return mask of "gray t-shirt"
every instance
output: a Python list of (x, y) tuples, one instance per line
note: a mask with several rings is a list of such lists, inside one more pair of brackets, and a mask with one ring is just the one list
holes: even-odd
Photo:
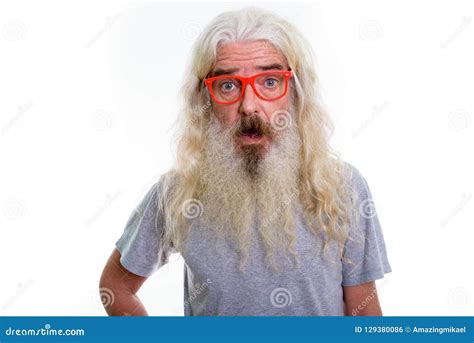
[[(245, 315), (252, 316), (263, 315), (274, 316), (297, 315), (301, 316), (314, 315), (344, 315), (343, 286), (352, 286), (383, 278), (385, 273), (391, 272), (383, 236), (367, 182), (356, 168), (348, 164), (352, 170), (352, 185), (357, 191), (361, 213), (359, 224), (351, 229), (350, 236), (357, 239), (345, 241), (344, 254), (352, 263), (337, 258), (337, 249), (335, 244), (331, 244), (327, 256), (322, 253), (322, 241), (310, 232), (303, 219), (300, 208), (296, 219), (297, 237), (296, 247), (300, 260), (299, 267), (295, 267), (292, 261), (279, 254), (280, 271), (276, 272), (265, 264), (263, 243), (257, 239), (253, 240), (250, 258), (242, 275), (239, 270), (239, 253), (228, 240), (216, 240), (211, 231), (199, 222), (199, 217), (194, 220), (189, 234), (186, 252), (180, 252), (184, 260), (184, 312), (186, 316), (207, 315)], [(162, 190), (163, 178), (161, 178), (148, 192), (129, 218), (123, 233), (115, 245), (121, 254), (121, 263), (128, 271), (147, 278), (168, 262), (169, 255), (177, 251), (167, 251), (162, 241), (163, 228), (161, 215), (157, 211), (157, 198)]]

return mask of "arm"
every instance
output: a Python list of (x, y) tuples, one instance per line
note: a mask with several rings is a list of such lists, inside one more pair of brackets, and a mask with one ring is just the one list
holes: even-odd
[(147, 278), (131, 273), (122, 266), (120, 262), (120, 252), (115, 248), (105, 265), (99, 284), (101, 296), (104, 298), (103, 305), (109, 316), (147, 316), (148, 314), (145, 308), (136, 294)]
[(364, 284), (353, 286), (343, 286), (343, 294), (345, 306), (344, 312), (346, 316), (382, 316), (382, 312), (377, 293), (375, 281), (364, 283)]

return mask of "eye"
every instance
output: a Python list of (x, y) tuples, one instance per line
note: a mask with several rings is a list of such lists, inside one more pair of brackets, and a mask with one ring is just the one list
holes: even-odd
[(277, 85), (278, 81), (277, 79), (273, 78), (267, 78), (264, 83), (267, 88), (273, 88)]
[(234, 90), (235, 88), (235, 84), (232, 82), (228, 81), (221, 83), (221, 90), (225, 92), (230, 92)]

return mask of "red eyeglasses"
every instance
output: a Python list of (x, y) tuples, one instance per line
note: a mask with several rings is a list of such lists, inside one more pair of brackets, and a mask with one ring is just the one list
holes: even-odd
[(268, 71), (249, 77), (244, 77), (236, 75), (224, 75), (208, 78), (204, 80), (205, 84), (209, 90), (214, 101), (220, 104), (232, 104), (242, 99), (247, 85), (250, 84), (253, 90), (258, 97), (267, 101), (273, 101), (281, 98), (286, 95), (288, 88), (288, 81), (293, 75), (292, 70), (288, 71)]

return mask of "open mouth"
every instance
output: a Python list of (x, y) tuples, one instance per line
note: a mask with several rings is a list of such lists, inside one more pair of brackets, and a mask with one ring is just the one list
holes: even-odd
[(242, 130), (241, 135), (242, 136), (249, 138), (256, 139), (260, 138), (264, 135), (263, 134), (260, 130), (253, 128), (247, 128), (249, 129)]
[(256, 144), (261, 142), (265, 138), (272, 139), (272, 132), (270, 126), (263, 122), (259, 117), (255, 116), (242, 117), (240, 124), (237, 129), (236, 135), (239, 140), (244, 144)]

